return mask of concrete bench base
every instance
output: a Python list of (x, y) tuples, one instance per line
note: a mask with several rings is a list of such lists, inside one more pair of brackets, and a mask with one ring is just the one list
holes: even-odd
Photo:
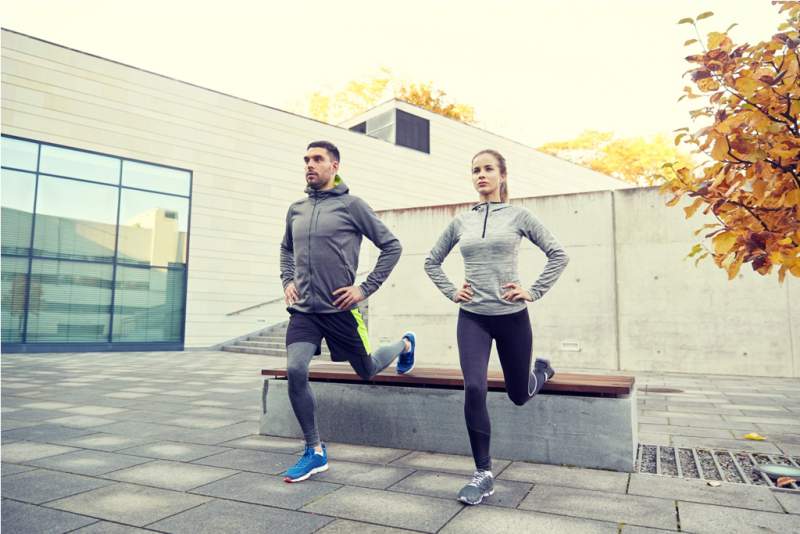
[[(522, 407), (515, 406), (504, 393), (490, 391), (487, 400), (492, 426), (491, 454), (497, 458), (633, 472), (637, 443), (636, 397), (635, 390), (624, 398), (541, 394)], [(463, 390), (452, 389), (377, 385), (362, 383), (311, 382), (317, 402), (317, 422), (322, 440), (454, 454), (471, 455), (463, 414)], [(302, 438), (302, 434), (289, 402), (286, 379), (272, 378), (264, 381), (260, 434)]]

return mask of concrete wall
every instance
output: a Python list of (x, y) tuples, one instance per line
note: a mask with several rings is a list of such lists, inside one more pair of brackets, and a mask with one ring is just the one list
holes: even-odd
[[(696, 241), (693, 231), (707, 221), (696, 216), (687, 221), (680, 208), (668, 208), (655, 188), (519, 199), (514, 202), (532, 211), (558, 238), (572, 259), (561, 279), (543, 299), (530, 305), (534, 334), (534, 353), (551, 356), (556, 366), (610, 370), (699, 372), (800, 377), (800, 283), (790, 277), (781, 287), (775, 277), (762, 277), (745, 266), (735, 280), (728, 282), (726, 273), (707, 260), (695, 268), (693, 261), (683, 259)], [(437, 237), (456, 213), (469, 208), (469, 204), (382, 212), (381, 217), (403, 242), (405, 254), (386, 285), (370, 299), (369, 327), (374, 344), (396, 338), (407, 327), (419, 333), (421, 363), (435, 365), (458, 365), (455, 337), (457, 306), (446, 299), (429, 280), (423, 270), (424, 259)], [(545, 256), (528, 241), (522, 243), (519, 268), (522, 280), (532, 284), (545, 264)], [(457, 285), (463, 278), (462, 258), (456, 247), (443, 268)]]
[(342, 148), (342, 175), (352, 190), (377, 209), (402, 208), (470, 200), (469, 158), (478, 149), (490, 146), (509, 152), (509, 163), (518, 167), (525, 180), (510, 185), (515, 196), (585, 190), (588, 183), (599, 190), (623, 186), (620, 182), (543, 154), (490, 133), (432, 115), (430, 155), (322, 123), (8, 31), (2, 33), (2, 130), (6, 134), (193, 170), (193, 185), (188, 280), (186, 347), (207, 347), (285, 319), (283, 306), (266, 306), (257, 313), (231, 313), (282, 296), (278, 275), (278, 252), (287, 205), (303, 195), (302, 156), (309, 141), (323, 138), (331, 140)]

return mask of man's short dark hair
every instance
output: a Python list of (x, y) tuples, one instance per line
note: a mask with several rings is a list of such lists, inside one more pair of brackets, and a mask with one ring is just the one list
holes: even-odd
[(328, 141), (316, 141), (312, 142), (308, 145), (307, 149), (316, 148), (322, 148), (326, 150), (329, 154), (330, 158), (334, 161), (339, 162), (340, 160), (340, 154), (338, 148), (332, 143)]

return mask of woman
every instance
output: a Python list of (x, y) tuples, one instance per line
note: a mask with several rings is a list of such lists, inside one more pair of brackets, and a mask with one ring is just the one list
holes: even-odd
[[(472, 160), (472, 180), (480, 202), (470, 210), (457, 216), (447, 227), (425, 260), (425, 271), (446, 297), (460, 304), (457, 329), (458, 348), (465, 389), (465, 418), (476, 469), (472, 479), (458, 494), (459, 501), (469, 504), (479, 504), (483, 498), (494, 493), (490, 454), (490, 424), (486, 401), (488, 387), (487, 372), (492, 340), (496, 342), (508, 395), (515, 404), (521, 406), (531, 399), (554, 374), (548, 360), (538, 359), (532, 363), (532, 333), (526, 303), (540, 299), (553, 285), (568, 263), (568, 258), (562, 247), (544, 226), (528, 210), (508, 204), (508, 186), (506, 161), (499, 152), (487, 149), (478, 153)], [(525, 236), (546, 254), (548, 262), (538, 280), (527, 290), (521, 285), (517, 272), (517, 262), (520, 240)], [(464, 261), (466, 279), (461, 288), (455, 288), (441, 268), (442, 262), (458, 242)]]

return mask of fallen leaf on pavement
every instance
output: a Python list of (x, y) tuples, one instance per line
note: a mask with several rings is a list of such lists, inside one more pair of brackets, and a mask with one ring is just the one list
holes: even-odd
[(745, 439), (757, 441), (762, 441), (766, 440), (766, 438), (757, 433), (753, 432), (752, 432), (743, 436)]
[(784, 477), (779, 477), (776, 482), (777, 487), (783, 487), (793, 483), (796, 483), (797, 481), (796, 479), (786, 476), (782, 476)]

